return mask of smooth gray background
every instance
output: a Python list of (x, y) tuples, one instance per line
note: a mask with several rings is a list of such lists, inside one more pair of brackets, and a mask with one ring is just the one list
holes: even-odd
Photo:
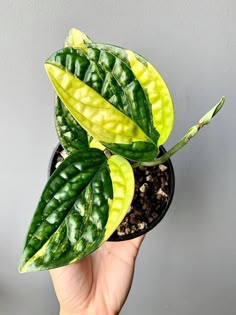
[(236, 17), (236, 2), (228, 0), (184, 1), (153, 0), (139, 1), (92, 0), (82, 1), (17, 1), (1, 1), (0, 14), (0, 92), (1, 121), (0, 126), (1, 147), (0, 164), (0, 254), (0, 315), (27, 315), (58, 314), (58, 306), (48, 272), (18, 275), (17, 266), (26, 231), (45, 181), (49, 157), (57, 141), (53, 120), (53, 91), (43, 67), (43, 62), (49, 55), (63, 46), (64, 38), (71, 27), (80, 28), (96, 41), (112, 43), (132, 49), (143, 55), (153, 63), (164, 77), (171, 91), (176, 108), (176, 122), (174, 132), (165, 147), (170, 148), (222, 95), (226, 95), (226, 104), (210, 126), (205, 128), (188, 146), (172, 158), (176, 175), (176, 190), (174, 200), (166, 217), (156, 229), (148, 234), (138, 257), (133, 287), (121, 314), (174, 315), (232, 315), (236, 313), (236, 238), (235, 226), (236, 216), (235, 167), (234, 163), (236, 155), (235, 140), (236, 101), (235, 96), (236, 72), (236, 41), (235, 37)]

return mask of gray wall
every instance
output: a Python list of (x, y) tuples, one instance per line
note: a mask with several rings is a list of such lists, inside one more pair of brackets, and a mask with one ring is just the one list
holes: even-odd
[(235, 139), (236, 102), (235, 97), (236, 69), (236, 43), (235, 30), (236, 2), (232, 0), (179, 1), (153, 0), (139, 1), (135, 0), (59, 1), (18, 1), (1, 1), (0, 14), (0, 87), (1, 107), (0, 204), (1, 213), (0, 222), (0, 315), (25, 315), (58, 314), (58, 307), (49, 276), (47, 272), (18, 275), (17, 266), (26, 230), (46, 179), (48, 160), (57, 141), (53, 121), (53, 92), (43, 67), (44, 60), (53, 52), (62, 47), (65, 35), (71, 27), (80, 28), (96, 41), (112, 43), (135, 50), (151, 61), (160, 71), (168, 84), (176, 106), (176, 122), (174, 132), (166, 147), (175, 143), (193, 123), (225, 94), (226, 105), (210, 126), (206, 128), (184, 149), (172, 159), (176, 175), (176, 191), (172, 205), (165, 219), (156, 229), (148, 234), (138, 257), (133, 287), (122, 314), (173, 315), (223, 314), (234, 315), (236, 308), (236, 293), (235, 190), (235, 168), (233, 164), (236, 156)]

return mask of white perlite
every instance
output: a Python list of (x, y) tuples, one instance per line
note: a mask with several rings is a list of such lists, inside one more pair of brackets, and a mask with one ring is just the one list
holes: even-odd
[(163, 172), (167, 170), (167, 166), (166, 166), (162, 164), (160, 164), (159, 167), (160, 171)]
[(156, 194), (157, 194), (157, 197), (160, 198), (162, 197), (167, 198), (168, 196), (160, 187), (159, 189)]

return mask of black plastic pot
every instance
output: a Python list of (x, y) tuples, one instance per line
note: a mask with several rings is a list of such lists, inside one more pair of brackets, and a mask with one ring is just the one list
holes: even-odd
[[(169, 208), (173, 198), (175, 186), (175, 179), (173, 166), (171, 160), (169, 160), (163, 164), (167, 166), (168, 174), (168, 189), (169, 187), (168, 199), (163, 208), (159, 209), (159, 213), (158, 217), (148, 224), (146, 228), (141, 230), (135, 231), (134, 233), (120, 236), (115, 233), (114, 232), (108, 240), (109, 241), (124, 241), (132, 239), (147, 233), (147, 232), (151, 230), (163, 219)], [(55, 166), (57, 162), (58, 157), (63, 149), (61, 145), (59, 143), (54, 150), (49, 163), (48, 173), (48, 177), (52, 176), (51, 175), (55, 170)], [(160, 155), (161, 155), (166, 152), (164, 148), (165, 147), (160, 147)]]

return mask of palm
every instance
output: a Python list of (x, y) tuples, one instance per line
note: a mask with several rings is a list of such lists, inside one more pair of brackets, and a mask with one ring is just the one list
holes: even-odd
[(128, 294), (131, 284), (133, 275), (135, 259), (142, 241), (144, 237), (140, 237), (133, 240), (115, 243), (109, 242), (104, 243), (97, 251), (80, 261), (71, 265), (52, 270), (51, 273), (57, 296), (59, 300), (63, 314), (84, 314), (99, 314), (117, 314), (123, 305)]

